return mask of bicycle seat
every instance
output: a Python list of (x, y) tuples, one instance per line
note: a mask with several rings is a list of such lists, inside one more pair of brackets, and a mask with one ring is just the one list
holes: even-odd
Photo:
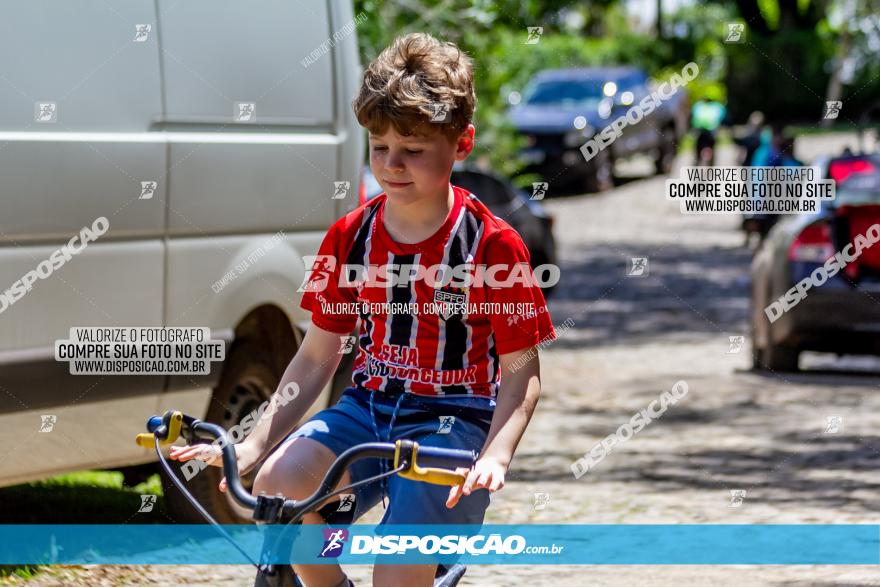
[(450, 566), (451, 565), (438, 564), (433, 587), (455, 587), (466, 572), (466, 565), (456, 563)]

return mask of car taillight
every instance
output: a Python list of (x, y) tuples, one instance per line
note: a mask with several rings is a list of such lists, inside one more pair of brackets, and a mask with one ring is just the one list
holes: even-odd
[(869, 173), (875, 172), (876, 168), (870, 161), (863, 159), (851, 159), (847, 160), (840, 160), (832, 161), (829, 166), (829, 176), (839, 184), (840, 184), (850, 176), (854, 174)]
[(829, 225), (825, 222), (817, 222), (804, 228), (791, 245), (787, 256), (790, 261), (823, 263), (834, 254)]
[[(837, 209), (835, 215), (840, 218), (844, 219), (844, 224), (848, 229), (849, 242), (853, 244), (859, 235), (866, 235), (873, 225), (880, 223), (880, 205), (873, 204), (871, 205), (843, 205)], [(856, 259), (848, 263), (845, 269), (846, 275), (852, 280), (857, 280), (861, 274), (868, 271), (875, 275), (880, 269), (880, 247), (869, 247), (862, 250)]]

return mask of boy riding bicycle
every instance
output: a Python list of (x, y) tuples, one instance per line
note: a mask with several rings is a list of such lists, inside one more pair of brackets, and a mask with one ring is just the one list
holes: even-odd
[[(271, 452), (257, 474), (253, 490), (301, 500), (312, 493), (335, 458), (353, 444), (409, 438), (424, 445), (480, 451), (480, 457), (462, 485), (449, 489), (396, 476), (359, 487), (348, 504), (355, 520), (386, 496), (389, 500), (382, 524), (482, 524), (490, 493), (500, 489), (517, 445), (533, 413), (540, 391), (539, 364), (535, 346), (556, 336), (544, 299), (530, 272), (528, 252), (518, 234), (470, 193), (449, 183), (453, 162), (465, 160), (474, 147), (473, 113), (475, 104), (472, 61), (452, 43), (442, 43), (427, 34), (414, 33), (398, 39), (368, 66), (353, 107), (362, 126), (370, 130), (370, 168), (385, 192), (335, 222), (323, 239), (300, 305), (312, 313), (312, 325), (286, 370), (268, 408), (249, 437), (235, 447), (240, 471), (245, 474)], [(352, 383), (336, 405), (319, 413), (290, 434), (339, 366), (341, 342), (361, 320)], [(375, 565), (373, 585), (427, 586), (432, 584), (437, 565)], [(307, 587), (351, 585), (338, 565), (295, 566)], [(200, 445), (172, 448), (171, 458), (182, 461), (198, 458), (220, 466), (217, 449)], [(371, 458), (354, 464), (340, 483), (345, 485), (383, 473), (381, 462)], [(293, 383), (298, 397), (279, 408), (278, 396)], [(306, 515), (303, 523), (325, 523), (319, 513)], [(468, 266), (470, 279), (454, 268)]]

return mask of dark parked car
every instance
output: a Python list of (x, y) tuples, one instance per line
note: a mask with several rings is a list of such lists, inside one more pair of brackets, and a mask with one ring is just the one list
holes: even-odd
[[(556, 264), (556, 247), (552, 230), (553, 218), (539, 201), (531, 199), (529, 194), (513, 185), (506, 179), (493, 173), (473, 167), (456, 164), (450, 180), (452, 184), (465, 189), (476, 196), (497, 216), (504, 220), (519, 233), (529, 251), (532, 269), (540, 264)], [(383, 190), (370, 171), (369, 167), (365, 167), (361, 195), (362, 202), (381, 194)], [(543, 289), (544, 296), (549, 298), (554, 288), (550, 287)]]
[(509, 118), (514, 127), (527, 138), (527, 145), (522, 155), (527, 165), (525, 172), (538, 172), (545, 180), (571, 184), (590, 192), (601, 191), (613, 186), (613, 160), (637, 154), (648, 154), (653, 157), (657, 173), (668, 173), (675, 156), (678, 140), (688, 131), (689, 109), (686, 94), (681, 88), (638, 122), (624, 128), (622, 134), (606, 148), (599, 151), (588, 161), (580, 149), (591, 138), (650, 94), (653, 86), (646, 74), (640, 69), (629, 67), (548, 70), (538, 73), (527, 85), (519, 101), (509, 110)]
[(796, 305), (779, 303), (771, 311), (773, 322), (765, 312), (765, 308), (841, 251), (880, 220), (880, 155), (850, 155), (830, 160), (824, 168), (837, 185), (836, 200), (824, 202), (818, 214), (783, 217), (770, 232), (752, 261), (752, 331), (754, 367), (796, 371), (800, 352), (806, 350), (851, 354), (880, 354), (880, 244), (863, 249), (860, 256), (819, 286), (814, 285)]

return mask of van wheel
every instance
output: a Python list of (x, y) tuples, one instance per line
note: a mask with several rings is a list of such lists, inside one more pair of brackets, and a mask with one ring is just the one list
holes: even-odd
[[(275, 392), (286, 367), (281, 367), (274, 362), (265, 348), (247, 342), (233, 346), (219, 384), (214, 391), (205, 420), (219, 425), (227, 429), (239, 423), (246, 415), (255, 410)], [(251, 512), (234, 503), (228, 493), (221, 493), (218, 488), (222, 475), (222, 468), (212, 466), (205, 469), (187, 482), (180, 468), (181, 464), (170, 460), (169, 465), (195, 499), (221, 524), (250, 523)], [(166, 473), (160, 467), (168, 512), (175, 522), (195, 524), (206, 522), (167, 477)], [(245, 488), (251, 490), (259, 465), (241, 479)]]

